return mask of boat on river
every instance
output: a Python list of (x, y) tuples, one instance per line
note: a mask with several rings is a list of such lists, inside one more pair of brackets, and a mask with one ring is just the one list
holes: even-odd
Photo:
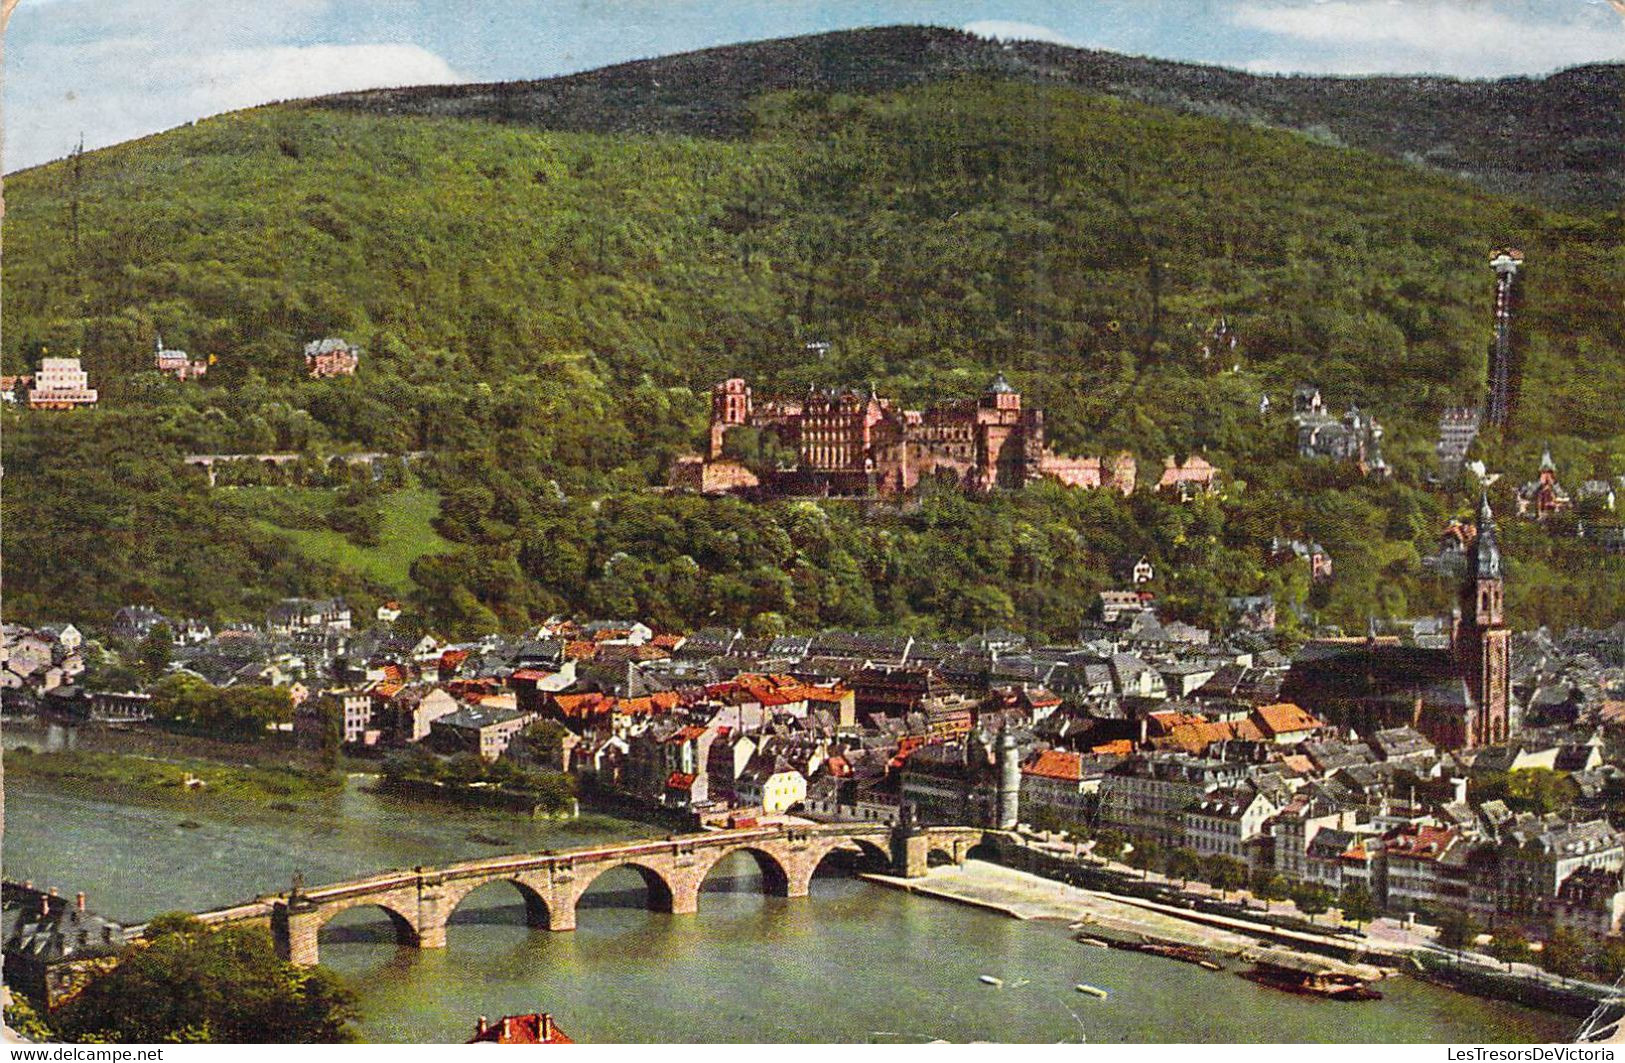
[(983, 983), (998, 988), (1002, 988), (1004, 984), (1003, 980), (992, 975), (984, 974), (978, 978)]
[(1079, 983), (1074, 987), (1077, 992), (1096, 997), (1100, 999), (1107, 999), (1108, 993), (1106, 990), (1092, 985)]
[(1318, 996), (1328, 999), (1348, 1001), (1381, 1000), (1383, 993), (1372, 988), (1357, 974), (1330, 968), (1310, 957), (1275, 952), (1267, 957), (1255, 957), (1252, 970), (1238, 972), (1242, 977), (1254, 982), (1294, 994)]
[(1147, 939), (1137, 942), (1131, 941), (1111, 940), (1107, 942), (1108, 947), (1158, 956), (1198, 966), (1210, 971), (1223, 971), (1223, 965), (1214, 960), (1210, 951), (1196, 946), (1152, 941)]
[(1077, 943), (1088, 946), (1105, 949), (1111, 947), (1107, 941), (1080, 933), (1075, 935), (1074, 939)]

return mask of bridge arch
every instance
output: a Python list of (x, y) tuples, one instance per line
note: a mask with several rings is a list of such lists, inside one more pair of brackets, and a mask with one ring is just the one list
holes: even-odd
[(856, 857), (856, 862), (866, 870), (884, 871), (891, 867), (891, 856), (889, 848), (870, 838), (848, 837), (834, 839), (815, 854), (816, 858), (811, 861), (814, 876), (833, 856), (848, 859)]
[(371, 896), (324, 904), (316, 910), (311, 932), (313, 936), (319, 939), (319, 934), (336, 917), (345, 912), (363, 908), (375, 908), (386, 915), (395, 935), (396, 943), (403, 947), (415, 947), (420, 944), (419, 929), (415, 911), (408, 914), (387, 897)]
[(752, 843), (742, 844), (719, 848), (707, 854), (703, 862), (697, 867), (695, 877), (696, 889), (703, 889), (704, 883), (718, 864), (729, 857), (739, 853), (745, 853), (752, 857), (762, 874), (763, 892), (770, 896), (786, 897), (791, 895), (792, 871), (779, 856), (768, 849)]
[(675, 906), (679, 895), (679, 885), (659, 869), (634, 857), (607, 862), (589, 869), (583, 874), (574, 892), (571, 908), (579, 909), (581, 901), (596, 881), (606, 873), (618, 868), (629, 868), (638, 874), (647, 890), (648, 906), (651, 910), (671, 913), (677, 910)]
[(551, 906), (548, 899), (533, 886), (517, 876), (505, 876), (471, 880), (446, 885), (442, 893), (441, 906), (445, 923), (450, 926), (458, 910), (471, 895), (489, 886), (505, 884), (517, 892), (524, 905), (525, 922), (528, 927), (547, 929), (551, 924)]

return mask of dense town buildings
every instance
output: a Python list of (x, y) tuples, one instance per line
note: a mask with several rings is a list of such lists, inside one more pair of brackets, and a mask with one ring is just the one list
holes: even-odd
[[(133, 605), (113, 615), (104, 632), (130, 646), (170, 628), (173, 670), (222, 686), (281, 685), (291, 693), (295, 738), (318, 743), (333, 735), (360, 755), (390, 756), (419, 745), (432, 756), (571, 776), (579, 787), (701, 822), (794, 816), (835, 821), (1071, 825), (1280, 875), (1337, 893), (1357, 885), (1397, 915), (1460, 910), (1540, 936), (1562, 926), (1601, 936), (1617, 933), (1625, 901), (1625, 845), (1605, 817), (1625, 791), (1625, 770), (1610, 764), (1603, 733), (1625, 738), (1625, 631), (1512, 637), (1506, 624), (1501, 551), (1487, 501), (1464, 533), (1458, 613), (1450, 620), (1357, 639), (1312, 641), (1288, 659), (1255, 618), (1269, 601), (1238, 601), (1230, 631), (1210, 632), (1158, 617), (1156, 598), (1143, 588), (1104, 592), (1101, 618), (1070, 645), (1034, 646), (1018, 634), (992, 629), (958, 641), (844, 631), (756, 638), (726, 627), (670, 634), (630, 620), (552, 620), (527, 633), (448, 644), (383, 621), (359, 632), (344, 601), (288, 599), (269, 611), (264, 625), (212, 631)], [(6, 704), (66, 717), (141, 720), (143, 692), (81, 691), (66, 665), (95, 639), (79, 625), (5, 629)], [(1516, 810), (1478, 790), (1500, 777), (1540, 769), (1565, 772), (1575, 800), (1546, 815)]]

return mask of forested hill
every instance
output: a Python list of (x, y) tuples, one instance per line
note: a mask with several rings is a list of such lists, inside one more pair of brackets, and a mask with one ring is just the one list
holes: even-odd
[[(1227, 596), (1265, 591), (1346, 627), (1447, 607), (1452, 592), (1420, 564), (1466, 496), (1424, 489), (1439, 410), (1483, 395), (1492, 245), (1525, 249), (1519, 405), (1513, 438), (1485, 440), (1501, 511), (1549, 441), (1568, 481), (1625, 473), (1625, 326), (1617, 299), (1625, 262), (1618, 215), (1572, 216), (1485, 192), (1453, 177), (1283, 131), (1104, 96), (1080, 88), (966, 71), (958, 77), (873, 92), (760, 91), (738, 136), (597, 132), (294, 104), (246, 110), (17, 175), (7, 182), (4, 372), (29, 372), (45, 354), (80, 351), (103, 401), (94, 412), (2, 408), (7, 619), (103, 621), (128, 601), (215, 620), (256, 619), (278, 595), (344, 593), (360, 605), (401, 596), (416, 622), (449, 636), (523, 626), (554, 611), (642, 617), (670, 627), (732, 622), (760, 631), (839, 625), (953, 632), (1000, 624), (1067, 638), (1124, 558), (1151, 557), (1169, 614), (1220, 625)], [(837, 503), (716, 501), (656, 493), (675, 455), (698, 445), (713, 381), (740, 372), (764, 394), (868, 382), (912, 405), (977, 395), (997, 370), (1043, 408), (1057, 449), (1083, 455), (1129, 447), (1152, 469), (1167, 455), (1202, 452), (1228, 473), (1227, 495), (1194, 503), (1045, 488), (980, 501), (933, 494), (912, 514), (876, 517)], [(1625, 605), (1625, 559), (1597, 561), (1584, 544), (1508, 524), (1509, 603), (1518, 624), (1614, 619)], [(1297, 460), (1285, 397), (1308, 379), (1337, 411), (1355, 402), (1387, 424), (1391, 484)], [(295, 450), (313, 458), (300, 483), (206, 487), (183, 454)], [(430, 451), (408, 477), (338, 492), (317, 463), (337, 450)], [(1273, 536), (1315, 539), (1335, 555), (1336, 580), (1316, 586), (1267, 560)], [(365, 348), (357, 376), (308, 380), (300, 349), (320, 336), (341, 336)], [(175, 382), (151, 368), (157, 335), (168, 345), (217, 358), (204, 381)], [(1238, 342), (1207, 358), (1203, 340), (1222, 315)]]
[(1464, 81), (1438, 77), (1374, 77), (1257, 76), (1229, 69), (1128, 56), (1040, 42), (998, 42), (946, 28), (905, 26), (847, 31), (715, 48), (536, 81), (366, 91), (323, 98), (315, 104), (387, 114), (426, 114), (488, 119), (553, 129), (589, 132), (666, 132), (712, 137), (746, 137), (753, 129), (752, 99), (767, 91), (862, 94), (915, 86), (971, 73), (1033, 83), (1072, 86), (1189, 113), (1278, 126), (1461, 176), (1500, 194), (1568, 208), (1615, 209), (1625, 196), (1625, 65), (1582, 66), (1543, 78), (1512, 77), (1491, 81)]

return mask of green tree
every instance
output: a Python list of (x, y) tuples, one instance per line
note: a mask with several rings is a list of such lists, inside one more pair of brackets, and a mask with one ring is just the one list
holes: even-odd
[(1443, 913), (1438, 921), (1437, 943), (1443, 947), (1454, 950), (1459, 954), (1462, 950), (1472, 947), (1482, 930), (1480, 923), (1469, 913), (1455, 908)]
[(267, 930), (242, 927), (208, 929), (184, 914), (149, 924), (144, 945), (127, 949), (111, 972), (92, 981), (80, 995), (56, 1014), (55, 1026), (69, 1040), (153, 1043), (182, 1040), (221, 1043), (334, 1043), (353, 1039), (349, 1023), (355, 1016), (354, 995), (324, 968), (301, 968), (277, 959)]
[(1557, 928), (1544, 944), (1540, 956), (1541, 967), (1546, 971), (1556, 975), (1564, 982), (1582, 972), (1586, 953), (1585, 941), (1578, 933), (1566, 927)]
[(1625, 974), (1625, 940), (1616, 937), (1612, 937), (1600, 942), (1590, 958), (1590, 968), (1600, 980), (1612, 983)]
[(1531, 956), (1530, 944), (1522, 931), (1514, 926), (1497, 931), (1494, 935), (1487, 950), (1492, 957), (1506, 964), (1509, 972), (1515, 962), (1526, 962)]
[(315, 708), (318, 720), (317, 745), (322, 766), (327, 771), (337, 771), (345, 740), (345, 724), (342, 706), (338, 699), (324, 696), (319, 699)]
[(1148, 877), (1150, 871), (1160, 870), (1166, 861), (1166, 854), (1162, 844), (1152, 839), (1145, 839), (1134, 843), (1133, 847), (1126, 855), (1125, 862), (1131, 867), (1142, 871), (1142, 877)]
[(1353, 883), (1343, 889), (1339, 899), (1339, 904), (1344, 919), (1354, 922), (1358, 926), (1370, 922), (1377, 914), (1374, 900), (1368, 888), (1360, 883)]
[(1229, 891), (1237, 889), (1247, 881), (1246, 865), (1238, 859), (1215, 853), (1202, 860), (1203, 877), (1206, 882), (1219, 891), (1223, 898)]
[(1192, 849), (1185, 847), (1174, 848), (1169, 855), (1167, 863), (1167, 873), (1170, 877), (1178, 879), (1182, 886), (1201, 875), (1203, 867), (1201, 857)]
[(137, 651), (138, 666), (142, 675), (149, 681), (155, 681), (164, 675), (172, 659), (173, 635), (168, 625), (160, 623), (151, 629), (141, 642)]
[(1114, 860), (1122, 854), (1126, 843), (1124, 835), (1117, 831), (1108, 829), (1100, 832), (1096, 835), (1092, 852), (1096, 855), (1109, 860)]
[(1291, 890), (1291, 898), (1299, 910), (1310, 917), (1312, 922), (1316, 916), (1329, 910), (1334, 899), (1330, 891), (1322, 885), (1311, 883), (1304, 883)]
[(20, 1036), (32, 1042), (38, 1043), (49, 1042), (57, 1039), (50, 1027), (28, 999), (14, 992), (4, 1009), (4, 1020), (6, 1025)]
[(1250, 887), (1254, 896), (1263, 901), (1267, 912), (1272, 901), (1285, 900), (1290, 894), (1289, 885), (1285, 877), (1269, 869), (1261, 869), (1252, 876)]

